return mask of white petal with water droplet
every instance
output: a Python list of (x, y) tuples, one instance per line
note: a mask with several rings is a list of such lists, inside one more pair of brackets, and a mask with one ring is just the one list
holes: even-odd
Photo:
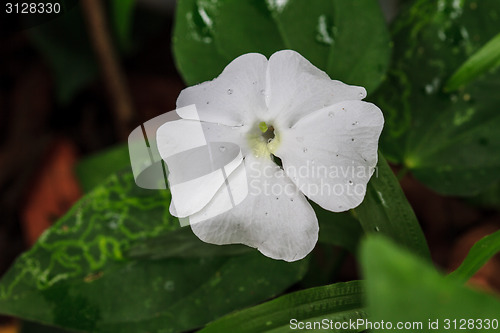
[[(364, 197), (367, 184), (376, 167), (378, 141), (384, 122), (382, 112), (373, 104), (361, 101), (344, 101), (312, 113), (298, 121), (293, 128), (286, 129), (281, 132), (282, 143), (276, 152), (277, 156), (281, 158), (284, 170), (306, 196), (326, 209), (337, 212), (344, 211), (355, 207), (361, 203)], [(297, 143), (296, 137), (304, 137), (303, 141)]]
[(277, 125), (281, 127), (288, 127), (292, 126), (301, 118), (326, 106), (347, 100), (360, 100), (366, 97), (366, 90), (362, 87), (347, 85), (339, 81), (333, 80), (324, 72), (314, 66), (297, 52), (289, 50), (285, 50), (274, 53), (269, 60), (269, 64), (267, 69), (266, 100), (269, 110), (269, 118), (276, 118)]
[[(198, 217), (205, 212), (203, 211), (189, 218), (196, 222), (198, 218), (204, 221), (198, 223), (191, 223), (192, 230), (203, 241), (218, 245), (240, 243), (256, 248), (270, 258), (291, 261), (295, 261), (303, 258), (313, 249), (317, 241), (319, 227), (314, 211), (304, 196), (297, 189), (290, 179), (284, 175), (282, 170), (269, 159), (257, 159), (249, 155), (245, 160), (246, 171), (249, 181), (248, 185), (249, 193), (243, 201), (233, 209), (208, 220)], [(216, 203), (218, 196), (223, 196), (224, 192), (220, 191), (214, 199)], [(282, 193), (276, 193), (280, 188)]]

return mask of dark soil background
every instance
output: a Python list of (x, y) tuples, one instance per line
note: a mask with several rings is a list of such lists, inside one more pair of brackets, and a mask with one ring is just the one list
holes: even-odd
[[(82, 158), (105, 148), (125, 142), (116, 126), (103, 79), (98, 78), (77, 95), (68, 106), (61, 107), (56, 100), (55, 86), (49, 65), (32, 42), (25, 31), (10, 33), (0, 30), (0, 276), (7, 270), (19, 254), (30, 247), (44, 230), (79, 198), (81, 193), (73, 171), (75, 164)], [(433, 258), (437, 266), (448, 271), (458, 266), (474, 243), (484, 236), (500, 229), (500, 215), (498, 211), (478, 208), (463, 199), (443, 197), (424, 187), (408, 175), (400, 182), (420, 221), (430, 247)], [(148, 38), (137, 51), (121, 60), (136, 117), (127, 130), (131, 130), (147, 120), (175, 108), (175, 101), (184, 84), (176, 70), (171, 52), (172, 12), (167, 11), (162, 14), (165, 20), (164, 27)], [(500, 259), (497, 255), (474, 278), (475, 285), (493, 292), (500, 292)], [(349, 256), (335, 280), (349, 280), (357, 277), (356, 262)], [(9, 318), (0, 318), (0, 325), (7, 322)], [(316, 258), (320, 266), (323, 259)], [(20, 24), (14, 21), (9, 24)]]

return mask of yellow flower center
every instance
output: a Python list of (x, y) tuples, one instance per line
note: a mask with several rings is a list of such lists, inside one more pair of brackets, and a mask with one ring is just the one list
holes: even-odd
[(249, 145), (251, 148), (255, 157), (270, 157), (277, 149), (280, 143), (280, 136), (273, 126), (264, 122), (260, 122), (255, 128), (250, 131), (248, 137)]

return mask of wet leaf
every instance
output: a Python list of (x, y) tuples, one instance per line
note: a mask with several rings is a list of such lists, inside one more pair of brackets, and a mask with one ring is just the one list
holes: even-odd
[[(10, 315), (37, 322), (79, 331), (102, 332), (155, 332), (159, 331), (178, 332), (194, 329), (229, 312), (255, 304), (278, 294), (302, 278), (307, 269), (307, 260), (291, 263), (269, 259), (256, 251), (248, 251), (222, 256), (198, 256), (196, 247), (184, 248), (183, 257), (173, 256), (135, 257), (130, 254), (129, 250), (156, 238), (179, 232), (179, 222), (168, 213), (170, 195), (168, 191), (155, 191), (140, 189), (135, 185), (132, 174), (127, 172), (120, 175), (113, 175), (78, 202), (70, 211), (42, 236), (32, 249), (22, 255), (0, 281), (0, 313)], [(182, 243), (172, 241), (170, 250), (175, 252)], [(194, 251), (189, 257), (185, 251)]]
[[(265, 332), (286, 332), (300, 328), (298, 322), (302, 322), (304, 328), (306, 322), (324, 322), (331, 323), (354, 321), (367, 317), (362, 304), (364, 293), (361, 281), (353, 281), (345, 283), (339, 283), (300, 291), (283, 296), (266, 303), (228, 315), (210, 324), (199, 333), (222, 333), (237, 332), (242, 333)], [(328, 332), (360, 332), (361, 330), (329, 329)]]
[(313, 0), (309, 1), (293, 0), (284, 1), (224, 0), (180, 0), (177, 8), (173, 47), (177, 65), (187, 84), (191, 85), (212, 79), (219, 75), (228, 63), (241, 54), (252, 52), (262, 53), (268, 57), (273, 53), (282, 49), (291, 49), (296, 50), (333, 78), (351, 84), (362, 85), (370, 92), (374, 91), (382, 80), (387, 69), (390, 55), (389, 35), (378, 2), (373, 0), (344, 1), (340, 0)]
[(365, 232), (369, 234), (381, 234), (387, 237), (421, 257), (430, 261), (430, 254), (425, 237), (419, 223), (411, 206), (408, 202), (401, 188), (397, 179), (383, 156), (379, 153), (377, 169), (369, 182), (366, 195), (363, 202), (354, 210)]
[(487, 73), (462, 89), (448, 93), (444, 91), (444, 84), (461, 65), (498, 33), (500, 22), (500, 1), (432, 1), (417, 1), (404, 12), (394, 24), (394, 38), (395, 46), (394, 65), (387, 80), (374, 98), (377, 104), (384, 112), (386, 123), (381, 139), (381, 150), (390, 161), (403, 164), (422, 182), (441, 194), (466, 196), (476, 194), (500, 179), (500, 133), (497, 129), (500, 125), (500, 115), (497, 111), (500, 99), (497, 93), (500, 88), (500, 76), (498, 71)]

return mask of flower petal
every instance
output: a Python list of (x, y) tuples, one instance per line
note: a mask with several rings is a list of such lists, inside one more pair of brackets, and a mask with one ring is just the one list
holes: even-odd
[(361, 101), (345, 101), (315, 112), (299, 120), (294, 127), (285, 129), (281, 133), (281, 144), (275, 153), (282, 161), (285, 172), (307, 197), (317, 203), (325, 209), (336, 212), (344, 211), (355, 207), (361, 203), (366, 192), (366, 186), (373, 172), (377, 162), (377, 151), (378, 141), (384, 122), (382, 113), (378, 107), (373, 104)]
[(270, 111), (269, 118), (274, 120), (279, 127), (291, 127), (302, 117), (312, 112), (345, 100), (360, 100), (366, 97), (366, 90), (362, 87), (347, 85), (339, 81), (331, 80), (327, 74), (316, 67), (298, 53), (290, 50), (275, 52), (270, 58), (267, 70), (266, 101)]
[[(205, 220), (203, 216), (203, 210), (189, 218), (192, 230), (201, 240), (218, 245), (240, 243), (256, 248), (265, 255), (274, 259), (281, 259), (287, 261), (295, 261), (304, 258), (314, 247), (317, 241), (319, 228), (317, 219), (314, 211), (306, 199), (280, 168), (269, 159), (265, 158), (256, 159), (251, 155), (245, 158), (245, 169), (239, 171), (247, 173), (249, 193), (241, 203), (232, 209), (213, 218)], [(214, 199), (205, 209), (210, 209), (209, 205), (216, 205), (219, 193)], [(229, 177), (229, 184), (232, 177), (237, 175), (237, 171)]]
[[(219, 77), (211, 81), (187, 88), (182, 91), (178, 98), (177, 103), (178, 108), (186, 106), (191, 104), (195, 104), (199, 114), (199, 119), (203, 121), (222, 124), (232, 126), (238, 126), (247, 123), (254, 122), (256, 112), (261, 112), (266, 109), (264, 94), (266, 76), (267, 60), (265, 56), (255, 53), (249, 53), (241, 56), (232, 61), (224, 70)], [(182, 111), (178, 113), (182, 118), (199, 120)]]
[(181, 119), (163, 124), (157, 131), (157, 144), (160, 155), (167, 165), (169, 186), (172, 193), (172, 200), (170, 210), (173, 216), (184, 217), (194, 214), (207, 205), (224, 183), (229, 175), (242, 163), (243, 157), (240, 148), (242, 134), (239, 128), (231, 128), (227, 126), (190, 120)]

